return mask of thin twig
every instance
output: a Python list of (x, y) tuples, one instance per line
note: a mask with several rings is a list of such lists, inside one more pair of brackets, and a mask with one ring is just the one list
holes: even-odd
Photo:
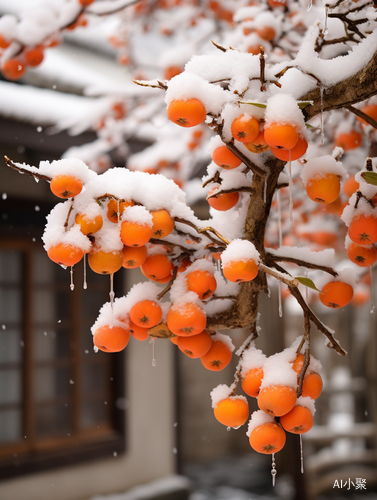
[(325, 272), (335, 277), (339, 275), (335, 270), (330, 267), (311, 263), (303, 260), (291, 257), (285, 256), (281, 256), (267, 252), (266, 255), (268, 262), (288, 262), (296, 264), (301, 267), (304, 267), (310, 269), (320, 270)]
[[(289, 277), (291, 278), (286, 278), (282, 273), (278, 272), (277, 272), (261, 263), (258, 263), (258, 268), (265, 273), (273, 277), (289, 286), (296, 287), (298, 287), (299, 283), (299, 281), (295, 278)], [(287, 274), (289, 273), (284, 273)]]
[(33, 177), (41, 180), (45, 180), (50, 182), (52, 179), (52, 177), (47, 176), (43, 174), (41, 174), (37, 172), (30, 171), (28, 168), (17, 165), (11, 160), (6, 156), (4, 156), (7, 166), (23, 174), (25, 173)]
[(157, 295), (157, 299), (160, 300), (161, 300), (164, 295), (169, 292), (177, 276), (178, 268), (178, 266), (175, 266), (173, 270), (172, 277), (165, 288)]

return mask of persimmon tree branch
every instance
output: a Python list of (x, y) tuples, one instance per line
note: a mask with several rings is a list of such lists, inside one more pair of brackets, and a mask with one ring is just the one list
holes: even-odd
[(313, 101), (313, 104), (306, 106), (302, 111), (306, 120), (309, 120), (323, 111), (328, 111), (336, 109), (344, 108), (353, 104), (364, 101), (377, 93), (377, 50), (365, 66), (352, 76), (332, 86), (327, 87), (323, 86), (323, 97), (321, 100), (321, 91), (319, 86), (300, 97), (301, 100)]
[(332, 276), (336, 277), (338, 274), (334, 269), (328, 266), (324, 266), (317, 264), (311, 263), (307, 261), (287, 256), (281, 256), (267, 252), (266, 255), (269, 265), (273, 265), (273, 262), (279, 262), (279, 261), (292, 263), (296, 264), (301, 267), (304, 267), (308, 269), (320, 270), (332, 275)]
[[(298, 303), (301, 307), (305, 315), (306, 314), (310, 320), (317, 328), (320, 331), (326, 336), (329, 342), (329, 347), (335, 350), (339, 354), (345, 356), (347, 352), (343, 349), (330, 331), (319, 319), (308, 305), (305, 300), (300, 291), (297, 287), (292, 286), (288, 285), (291, 294), (296, 299)], [(287, 273), (282, 267), (275, 263), (274, 265), (276, 269), (283, 273)]]

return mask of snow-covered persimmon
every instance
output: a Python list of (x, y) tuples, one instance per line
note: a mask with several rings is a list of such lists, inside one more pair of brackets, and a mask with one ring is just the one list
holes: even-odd
[(192, 127), (198, 125), (204, 121), (206, 117), (207, 112), (205, 107), (199, 99), (195, 98), (190, 98), (186, 99), (176, 99), (172, 100), (168, 106), (167, 111), (168, 118), (173, 122), (183, 127)]
[(78, 213), (75, 218), (75, 222), (79, 225), (82, 233), (86, 235), (91, 235), (97, 232), (102, 228), (103, 224), (103, 217), (99, 214), (93, 217), (91, 217), (84, 213)]
[(299, 375), (304, 365), (304, 355), (301, 353), (299, 353), (296, 357), (294, 361), (292, 363), (292, 369)]
[(100, 350), (106, 352), (118, 352), (123, 350), (127, 345), (129, 341), (130, 335), (130, 331), (127, 329), (122, 327), (112, 326), (105, 325), (98, 328), (95, 332), (93, 338), (93, 342), (96, 347)]
[(196, 292), (201, 300), (205, 300), (211, 297), (216, 290), (217, 286), (216, 278), (210, 272), (202, 270), (197, 270), (191, 272), (187, 274), (186, 279), (187, 286), (190, 291)]
[[(234, 119), (231, 126), (231, 131), (233, 136), (236, 140), (240, 142), (247, 143), (252, 141), (258, 136), (260, 128), (259, 126), (259, 122), (254, 116), (246, 114), (242, 114)], [(215, 163), (217, 163), (214, 159)]]
[(332, 173), (328, 173), (323, 175), (319, 174), (316, 175), (310, 179), (305, 186), (307, 194), (310, 199), (318, 203), (331, 203), (335, 201), (338, 197), (340, 192), (340, 182), (338, 176)]
[(234, 192), (213, 194), (218, 188), (213, 188), (215, 189), (211, 189), (207, 197), (207, 201), (210, 206), (216, 210), (221, 211), (225, 211), (229, 210), (237, 205), (239, 198), (239, 192)]
[(52, 246), (47, 250), (47, 254), (50, 259), (54, 262), (60, 265), (67, 266), (72, 266), (80, 261), (84, 255), (84, 253), (81, 249), (70, 244), (59, 243), (59, 244)]
[(175, 306), (174, 304), (171, 306), (167, 315), (167, 324), (171, 332), (178, 336), (188, 336), (195, 335), (202, 332), (206, 326), (206, 315), (203, 309), (191, 302), (190, 303), (180, 304)]
[(228, 427), (232, 427), (237, 428), (243, 425), (247, 420), (249, 416), (249, 407), (247, 401), (242, 397), (233, 397), (231, 396), (227, 398), (220, 401), (215, 405), (214, 410), (214, 415), (217, 420), (224, 425)]
[(281, 416), (289, 412), (295, 405), (297, 398), (296, 392), (293, 387), (285, 385), (281, 385), (277, 382), (276, 384), (265, 387), (260, 390), (257, 401), (259, 408), (270, 415), (275, 416)]
[(134, 206), (134, 202), (132, 200), (128, 201), (124, 200), (122, 201), (118, 201), (114, 199), (110, 199), (107, 204), (107, 216), (110, 221), (114, 223), (118, 223), (120, 218), (124, 211), (128, 206)]
[(61, 174), (53, 177), (50, 183), (50, 188), (53, 194), (58, 197), (67, 199), (78, 195), (82, 191), (83, 185), (82, 181), (78, 178), (71, 175)]
[(295, 124), (285, 123), (272, 123), (265, 126), (264, 131), (264, 138), (267, 144), (271, 147), (279, 149), (293, 149), (296, 145), (298, 141), (299, 137), (299, 132), (297, 127)]
[(226, 279), (233, 282), (243, 282), (250, 281), (256, 278), (258, 271), (258, 266), (254, 259), (250, 258), (236, 261), (231, 261), (226, 263), (223, 267), (223, 272)]
[(252, 368), (248, 370), (245, 376), (242, 381), (242, 388), (244, 392), (248, 395), (252, 397), (258, 397), (258, 396), (263, 378), (264, 373), (262, 367), (258, 367), (256, 368)]

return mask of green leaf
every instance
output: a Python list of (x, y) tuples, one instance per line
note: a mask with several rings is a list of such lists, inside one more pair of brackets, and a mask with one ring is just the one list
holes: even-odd
[(318, 289), (312, 280), (306, 277), (297, 276), (295, 277), (299, 282), (299, 283), (305, 286), (321, 293), (322, 293), (321, 290)]
[(261, 108), (266, 108), (267, 106), (267, 105), (262, 103), (256, 102), (251, 102), (241, 101), (237, 101), (241, 104), (247, 104), (255, 106)]
[(362, 172), (362, 176), (368, 184), (377, 185), (377, 173), (368, 171), (366, 172)]
[(298, 106), (300, 109), (304, 109), (306, 106), (314, 104), (313, 103), (313, 101), (297, 101)]
[(320, 127), (316, 127), (311, 125), (312, 124), (307, 123), (305, 124), (306, 128), (314, 130), (320, 131)]

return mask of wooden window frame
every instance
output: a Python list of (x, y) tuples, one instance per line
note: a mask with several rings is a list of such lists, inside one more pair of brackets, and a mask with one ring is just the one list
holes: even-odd
[[(7, 443), (0, 445), (0, 481), (17, 476), (106, 457), (124, 453), (126, 449), (125, 435), (126, 421), (126, 414), (124, 409), (113, 404), (111, 408), (111, 428), (103, 428), (98, 431), (84, 431), (74, 435), (47, 439), (33, 440), (33, 422), (25, 420), (23, 430), (26, 437), (25, 442)], [(0, 219), (0, 248), (6, 249), (24, 250), (26, 260), (40, 238), (42, 233), (45, 217), (51, 209), (51, 205), (38, 203), (40, 210), (36, 213), (35, 208), (36, 203), (13, 200), (3, 200), (1, 207), (1, 213), (7, 212), (10, 216), (5, 221)], [(30, 300), (24, 302), (25, 306), (23, 322), (23, 331), (25, 347), (23, 361), (23, 389), (23, 414), (27, 413), (27, 408), (34, 404), (30, 387), (30, 380), (26, 374), (32, 370), (33, 362), (31, 355), (32, 351), (30, 346), (31, 328)], [(112, 402), (125, 397), (125, 350), (124, 352), (108, 354), (112, 357), (111, 364), (111, 375), (114, 381), (112, 385)], [(79, 326), (78, 309), (81, 304), (75, 304), (73, 314), (73, 321), (76, 329), (74, 336), (79, 336)], [(117, 295), (122, 292), (122, 285), (123, 277), (119, 274), (114, 276), (114, 287)], [(24, 276), (24, 283), (23, 290), (31, 289), (31, 276), (27, 272)], [(76, 381), (80, 379), (78, 371), (80, 362), (75, 362), (73, 366)], [(74, 402), (79, 396), (79, 384), (75, 384), (73, 388)], [(30, 263), (26, 262), (26, 269), (30, 268)], [(93, 323), (95, 319), (96, 311), (93, 311)], [(69, 276), (67, 276), (67, 286), (69, 286)], [(73, 419), (79, 419), (77, 413)], [(30, 221), (26, 215), (30, 213)]]

